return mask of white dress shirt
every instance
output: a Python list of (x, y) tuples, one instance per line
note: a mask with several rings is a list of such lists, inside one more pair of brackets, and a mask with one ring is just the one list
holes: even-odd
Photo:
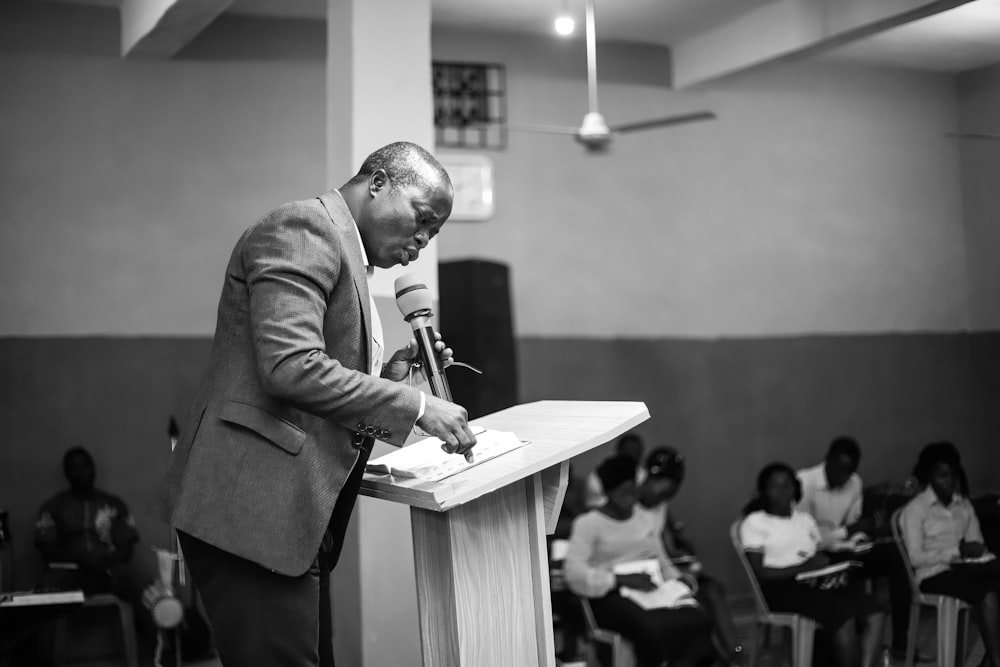
[(917, 580), (921, 581), (950, 569), (950, 563), (960, 557), (960, 545), (962, 541), (983, 543), (983, 538), (979, 521), (972, 505), (966, 498), (955, 493), (950, 504), (945, 507), (929, 485), (926, 489), (911, 500), (902, 511), (900, 521), (902, 535), (911, 564), (914, 568)]
[(862, 516), (863, 481), (857, 473), (853, 473), (845, 485), (837, 489), (831, 489), (827, 480), (824, 463), (798, 471), (797, 475), (802, 486), (802, 498), (798, 505), (798, 509), (811, 515), (815, 520), (820, 530), (824, 547), (848, 537), (847, 526), (853, 524)]
[(746, 551), (757, 552), (763, 554), (763, 566), (771, 568), (784, 568), (800, 565), (816, 554), (820, 543), (820, 533), (815, 521), (809, 514), (793, 509), (791, 516), (785, 517), (761, 511), (751, 512), (741, 523), (739, 533), (741, 544)]

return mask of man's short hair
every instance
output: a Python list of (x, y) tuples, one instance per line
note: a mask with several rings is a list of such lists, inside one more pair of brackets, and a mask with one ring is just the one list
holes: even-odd
[(355, 184), (367, 181), (372, 174), (381, 169), (385, 171), (392, 187), (409, 186), (416, 186), (426, 190), (444, 183), (450, 186), (452, 181), (443, 166), (428, 151), (416, 144), (409, 142), (394, 142), (376, 150), (366, 158), (358, 172), (348, 183)]
[(70, 460), (77, 456), (81, 456), (87, 458), (93, 465), (94, 461), (93, 457), (88, 450), (80, 446), (76, 446), (67, 450), (64, 455), (62, 464), (64, 472), (66, 470)]
[(840, 456), (844, 456), (850, 459), (856, 467), (860, 463), (861, 455), (860, 447), (856, 440), (847, 436), (842, 436), (834, 439), (830, 445), (826, 457), (828, 461)]

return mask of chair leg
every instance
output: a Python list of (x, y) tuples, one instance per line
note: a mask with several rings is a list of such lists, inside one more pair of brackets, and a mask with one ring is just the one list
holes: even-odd
[(120, 600), (117, 606), (120, 619), (122, 634), (122, 639), (126, 661), (129, 667), (138, 667), (136, 639), (132, 606), (128, 603)]
[(54, 634), (52, 652), (52, 661), (53, 667), (61, 667), (65, 662), (65, 652), (67, 632), (67, 622), (64, 613), (56, 619), (53, 630)]
[(938, 625), (937, 630), (938, 658), (937, 667), (955, 667), (956, 657), (958, 622), (958, 600), (951, 598), (945, 598), (938, 605)]
[(810, 619), (800, 617), (796, 622), (792, 630), (793, 660), (793, 667), (811, 667), (812, 663), (815, 629), (815, 622)]
[(910, 608), (909, 623), (908, 628), (905, 667), (914, 667), (919, 620), (920, 618), (920, 604), (915, 599)]
[(749, 653), (748, 658), (749, 667), (757, 667), (760, 654), (760, 638), (761, 632), (764, 626), (760, 622), (755, 622), (754, 624), (752, 636), (751, 636), (748, 649)]

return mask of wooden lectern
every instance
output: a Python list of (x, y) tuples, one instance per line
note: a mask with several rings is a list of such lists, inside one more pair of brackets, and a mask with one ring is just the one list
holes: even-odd
[(644, 402), (541, 401), (509, 408), (472, 421), (473, 425), (500, 431), (511, 431), (529, 444), (434, 483), (366, 473), (361, 494), (410, 505), (423, 667), (553, 667), (555, 662), (546, 537), (554, 531), (567, 484), (569, 459), (620, 435), (650, 417)]

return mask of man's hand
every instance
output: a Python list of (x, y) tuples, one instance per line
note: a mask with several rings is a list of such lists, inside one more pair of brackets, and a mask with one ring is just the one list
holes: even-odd
[[(407, 346), (396, 351), (384, 366), (380, 377), (396, 381), (400, 381), (408, 377), (411, 365), (419, 361), (419, 349), (415, 339), (411, 338)], [(435, 342), (434, 347), (443, 368), (450, 366), (453, 360), (453, 351), (442, 341), (440, 333), (435, 331)], [(418, 367), (415, 372), (417, 383), (423, 382), (427, 379), (423, 369)]]
[(427, 433), (444, 441), (443, 449), (448, 453), (464, 455), (471, 450), (476, 443), (476, 439), (469, 426), (467, 412), (462, 406), (427, 394), (424, 414), (417, 422), (417, 426)]
[(960, 554), (962, 558), (978, 558), (984, 555), (985, 551), (985, 544), (978, 542), (963, 542), (960, 545)]
[(862, 518), (847, 527), (848, 537), (858, 533), (864, 533), (868, 535), (874, 534), (875, 530), (875, 521), (871, 518), (865, 517), (867, 518)]
[(622, 574), (616, 575), (616, 586), (619, 588), (630, 588), (636, 590), (645, 592), (655, 590), (656, 586), (653, 582), (649, 574), (643, 573), (634, 573), (632, 574)]

